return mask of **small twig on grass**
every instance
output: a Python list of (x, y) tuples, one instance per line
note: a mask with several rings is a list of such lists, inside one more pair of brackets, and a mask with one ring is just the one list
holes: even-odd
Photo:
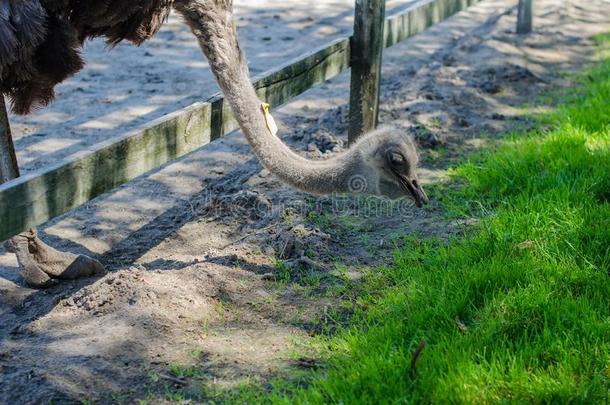
[(415, 351), (412, 357), (412, 359), (410, 369), (411, 378), (415, 378), (416, 374), (416, 366), (417, 362), (426, 346), (427, 342), (423, 339), (422, 339)]
[(184, 386), (188, 385), (188, 382), (184, 379), (178, 378), (163, 374), (159, 374), (159, 377), (162, 379), (167, 380), (177, 385)]

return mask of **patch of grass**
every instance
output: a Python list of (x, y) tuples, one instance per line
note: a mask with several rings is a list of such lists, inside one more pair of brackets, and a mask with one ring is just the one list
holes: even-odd
[(172, 364), (169, 369), (170, 375), (177, 378), (181, 379), (192, 378), (200, 378), (204, 376), (204, 373), (198, 368), (194, 366), (188, 366), (177, 364)]
[(593, 38), (595, 42), (598, 46), (600, 55), (602, 59), (607, 58), (610, 51), (610, 32), (605, 32), (607, 33), (601, 33), (594, 36)]
[(283, 286), (291, 280), (292, 276), (292, 272), (289, 266), (282, 260), (278, 259), (275, 264), (277, 271), (275, 275), (275, 281), (280, 283)]
[[(471, 230), (447, 243), (414, 237), (406, 238), (404, 247), (396, 253), (395, 265), (366, 272), (366, 289), (359, 292), (350, 327), (320, 338), (316, 351), (325, 367), (295, 381), (278, 380), (265, 387), (249, 386), (231, 394), (227, 400), (254, 403), (360, 404), (395, 403), (488, 403), (505, 402), (528, 403), (608, 403), (610, 393), (610, 59), (578, 77), (578, 89), (565, 97), (556, 111), (545, 116), (538, 130), (513, 134), (495, 149), (479, 154), (453, 170), (452, 182), (439, 194), (448, 213), (462, 217), (475, 218), (479, 221)], [(610, 42), (609, 35), (597, 37), (600, 44)]]

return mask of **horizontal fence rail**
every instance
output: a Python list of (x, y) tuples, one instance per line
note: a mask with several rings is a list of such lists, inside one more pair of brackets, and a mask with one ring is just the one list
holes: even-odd
[[(0, 241), (36, 226), (75, 208), (112, 189), (195, 150), (238, 128), (237, 124), (222, 95), (217, 95), (205, 102), (197, 102), (185, 108), (162, 117), (139, 129), (97, 144), (91, 149), (76, 154), (57, 164), (25, 175), (0, 185)], [(261, 99), (273, 106), (278, 106), (296, 97), (316, 85), (328, 80), (349, 68), (351, 63), (350, 38), (345, 36), (255, 79), (254, 84)], [(387, 48), (424, 30), (481, 0), (422, 0), (385, 20), (383, 43)]]

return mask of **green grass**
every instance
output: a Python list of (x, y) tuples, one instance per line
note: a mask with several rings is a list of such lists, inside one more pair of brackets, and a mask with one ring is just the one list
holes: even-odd
[[(448, 243), (410, 237), (396, 256), (395, 265), (367, 272), (365, 290), (361, 292), (349, 327), (317, 340), (315, 348), (323, 366), (294, 381), (278, 380), (265, 387), (248, 386), (223, 399), (252, 403), (360, 404), (403, 403), (608, 403), (610, 391), (610, 58), (581, 76), (577, 88), (564, 98), (555, 112), (542, 118), (540, 127), (553, 129), (512, 134), (497, 149), (481, 153), (455, 168), (452, 179), (461, 187), (441, 186), (445, 210), (481, 220), (472, 230)], [(413, 355), (422, 341), (427, 345), (418, 357)], [(610, 36), (599, 36), (599, 43), (610, 42)]]

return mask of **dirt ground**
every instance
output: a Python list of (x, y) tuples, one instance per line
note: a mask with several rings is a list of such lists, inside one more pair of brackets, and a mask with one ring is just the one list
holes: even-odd
[[(0, 251), (0, 403), (71, 403), (86, 400), (98, 403), (129, 402), (146, 398), (157, 404), (168, 400), (167, 393), (179, 393), (185, 399), (202, 392), (200, 386), (229, 386), (289, 374), (315, 363), (315, 359), (294, 355), (294, 347), (305, 347), (311, 335), (330, 333), (347, 319), (356, 302), (358, 280), (363, 272), (391, 261), (392, 253), (406, 234), (447, 238), (462, 231), (469, 223), (448, 222), (436, 202), (421, 211), (404, 202), (392, 205), (384, 201), (340, 196), (316, 198), (289, 189), (260, 167), (240, 133), (235, 133), (154, 172), (119, 188), (62, 217), (40, 230), (42, 237), (56, 247), (97, 256), (111, 271), (103, 277), (63, 283), (42, 292), (25, 287), (18, 273), (15, 258)], [(413, 134), (420, 146), (422, 161), (421, 175), (425, 184), (443, 182), (447, 166), (468, 151), (491, 144), (500, 132), (528, 126), (525, 106), (545, 90), (570, 85), (568, 72), (578, 71), (593, 61), (596, 52), (591, 35), (610, 30), (610, 1), (575, 2), (546, 0), (536, 1), (535, 31), (526, 37), (514, 34), (516, 1), (488, 0), (387, 51), (384, 56), (380, 121), (397, 125)], [(183, 26), (173, 18), (156, 40), (136, 51), (122, 46), (115, 50), (118, 60), (135, 51), (134, 59), (116, 63), (114, 53), (102, 54), (102, 44), (93, 43), (87, 54), (91, 69), (63, 85), (56, 104), (29, 117), (14, 120), (18, 152), (26, 171), (38, 168), (112, 135), (191, 102), (215, 91), (205, 64)], [(316, 6), (287, 5), (280, 1), (238, 2), (243, 35), (256, 74), (350, 29), (351, 1), (319, 1)], [(343, 75), (310, 91), (275, 112), (286, 142), (307, 156), (322, 158), (342, 149), (345, 143), (349, 76)], [(170, 67), (167, 59), (178, 62), (182, 71)], [(403, 7), (405, 3), (396, 1), (390, 7)], [(171, 80), (162, 79), (171, 71)]]

